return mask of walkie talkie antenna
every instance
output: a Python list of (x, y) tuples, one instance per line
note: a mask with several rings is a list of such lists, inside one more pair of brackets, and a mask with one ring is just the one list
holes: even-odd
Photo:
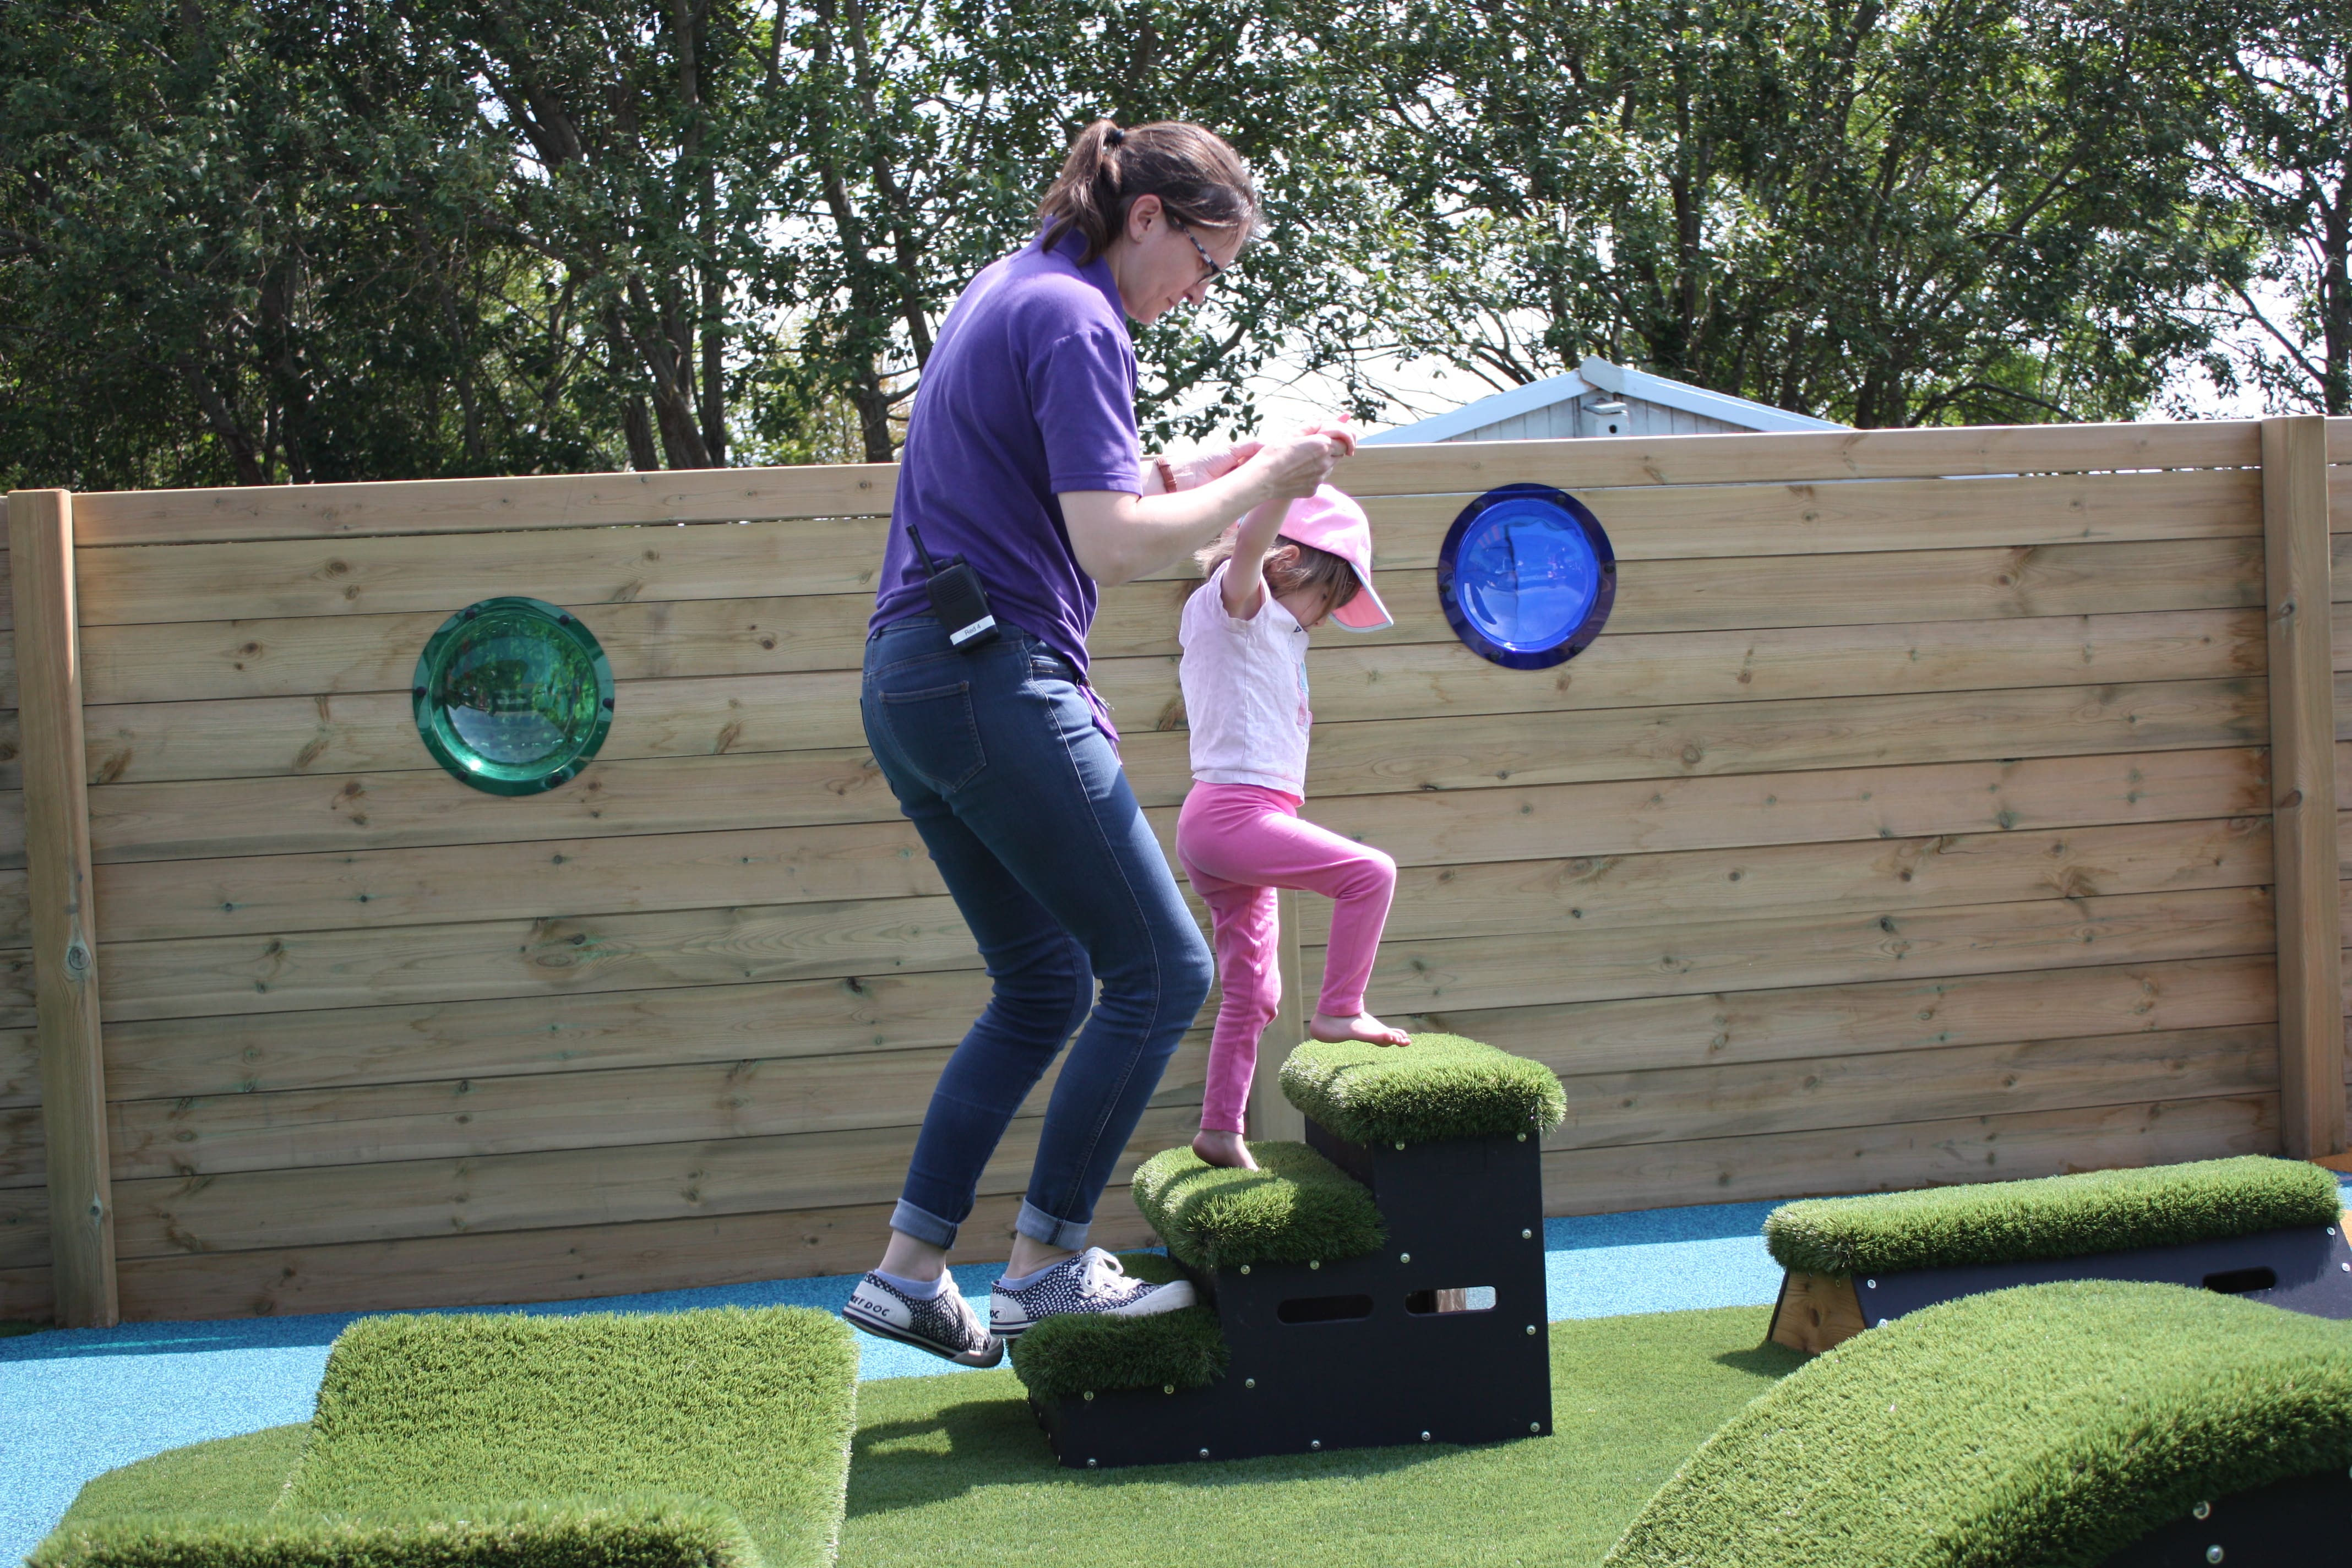
[(919, 530), (911, 521), (906, 526), (908, 535), (922, 561), (927, 576), (938, 576), (938, 567), (920, 537)]

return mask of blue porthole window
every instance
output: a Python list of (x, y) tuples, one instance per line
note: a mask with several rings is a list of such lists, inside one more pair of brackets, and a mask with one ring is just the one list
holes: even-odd
[(1484, 493), (1457, 516), (1442, 546), (1437, 571), (1440, 599), (1449, 625), (1464, 645), (1491, 662), (1515, 668), (1543, 668), (1570, 659), (1598, 637), (1613, 603), (1617, 574), (1612, 546), (1598, 521), (1584, 504), (1558, 489), (1534, 484), (1511, 484)]
[(553, 605), (528, 597), (499, 597), (478, 602), (447, 619), (428, 641), (417, 663), (413, 689), (415, 721), (426, 748), (446, 772), (474, 788), (499, 795), (525, 795), (554, 789), (577, 775), (601, 747), (611, 726), (615, 692), (608, 661), (595, 637), (577, 618)]

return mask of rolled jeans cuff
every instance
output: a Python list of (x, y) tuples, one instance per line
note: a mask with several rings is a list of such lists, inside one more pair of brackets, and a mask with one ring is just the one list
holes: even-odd
[(946, 1249), (954, 1247), (959, 1230), (958, 1224), (947, 1221), (902, 1199), (897, 1203), (888, 1223), (891, 1229), (918, 1241)]
[(1016, 1232), (1047, 1247), (1059, 1249), (1082, 1250), (1087, 1247), (1091, 1222), (1076, 1223), (1062, 1220), (1024, 1200), (1014, 1226)]

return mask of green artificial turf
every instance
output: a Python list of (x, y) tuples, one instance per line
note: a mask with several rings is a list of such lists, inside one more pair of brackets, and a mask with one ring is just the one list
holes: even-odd
[(1771, 1256), (1790, 1270), (1843, 1277), (1939, 1267), (2020, 1262), (2216, 1239), (2286, 1227), (2336, 1223), (2342, 1205), (2336, 1174), (2308, 1163), (2262, 1156), (2245, 1156), (2207, 1162), (1786, 1204), (1769, 1215), (1764, 1231)]
[[(1010, 1358), (1014, 1374), (1041, 1400), (1080, 1395), (1087, 1392), (1156, 1387), (1194, 1388), (1213, 1383), (1224, 1373), (1231, 1358), (1213, 1310), (1203, 1304), (1136, 1318), (1074, 1313), (1045, 1318), (1010, 1343)], [(1182, 1270), (1163, 1256), (1139, 1252), (1120, 1255), (1128, 1274), (1157, 1284), (1183, 1278)]]
[(1431, 1033), (1414, 1035), (1406, 1047), (1384, 1047), (1352, 1042), (1307, 1042), (1294, 1049), (1281, 1069), (1280, 1087), (1292, 1106), (1348, 1142), (1364, 1145), (1502, 1137), (1549, 1131), (1565, 1117), (1565, 1096), (1558, 1077), (1541, 1064), (1458, 1036)]
[(1199, 1268), (1221, 1268), (1260, 1263), (1297, 1263), (1357, 1257), (1378, 1249), (1386, 1237), (1385, 1225), (1367, 1188), (1302, 1142), (1254, 1142), (1247, 1145), (1261, 1169), (1251, 1171), (1209, 1165), (1184, 1145), (1154, 1155), (1135, 1172), (1131, 1190), (1138, 1208), (1172, 1253)]
[(4, 1338), (42, 1331), (52, 1325), (19, 1321), (0, 1321), (0, 1338)]
[(276, 1501), (307, 1440), (310, 1426), (304, 1422), (168, 1450), (97, 1477), (85, 1485), (60, 1526), (60, 1532), (148, 1512), (227, 1519), (259, 1516)]
[(2343, 1469), (2352, 1458), (2352, 1339), (2343, 1325), (2231, 1297), (2169, 1285), (2075, 1280), (1993, 1292), (1924, 1310), (1843, 1343), (1738, 1414), (1675, 1473), (1607, 1559), (1612, 1568), (1804, 1568), (1831, 1563), (1906, 1568), (2090, 1568), (2196, 1503), (2300, 1476)]
[[(892, 1380), (862, 1385), (841, 1568), (939, 1568), (942, 1563), (1018, 1563), (1024, 1568), (1102, 1568), (1103, 1563), (1180, 1563), (1184, 1568), (1362, 1568), (1367, 1564), (1437, 1563), (1472, 1568), (1594, 1564), (1653, 1492), (1708, 1434), (1803, 1358), (1761, 1341), (1769, 1310), (1738, 1308), (1551, 1324), (1555, 1436), (1469, 1449), (1440, 1445), (1115, 1471), (1072, 1471), (1055, 1466), (1011, 1372)], [(64, 1527), (89, 1529), (130, 1514), (241, 1510), (222, 1506), (228, 1496), (273, 1497), (290, 1469), (300, 1427), (159, 1455), (90, 1483)], [(241, 1466), (250, 1474), (239, 1486), (226, 1485), (219, 1472)]]
[[(251, 1568), (310, 1560), (373, 1568), (410, 1557), (489, 1568), (659, 1568), (689, 1561), (749, 1568), (815, 1568), (833, 1561), (854, 1418), (857, 1352), (849, 1330), (832, 1315), (802, 1309), (727, 1310), (655, 1315), (372, 1317), (346, 1328), (331, 1352), (313, 1421), (272, 1508), (259, 1516), (194, 1503), (168, 1519), (127, 1519), (104, 1528), (74, 1514), (29, 1559), (36, 1568)], [(284, 1457), (264, 1445), (258, 1463)], [(172, 1483), (189, 1493), (202, 1477)]]
[(501, 1506), (471, 1510), (472, 1517), (412, 1516), (230, 1520), (139, 1519), (61, 1533), (30, 1561), (46, 1568), (757, 1568), (762, 1559), (733, 1510), (698, 1499), (586, 1505)]

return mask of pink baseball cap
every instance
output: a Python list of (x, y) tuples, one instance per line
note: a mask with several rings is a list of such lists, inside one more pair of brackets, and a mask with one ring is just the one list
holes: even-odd
[(1331, 620), (1349, 630), (1361, 632), (1378, 631), (1392, 625), (1392, 619), (1373, 588), (1371, 532), (1368, 516), (1355, 500), (1328, 483), (1321, 485), (1312, 496), (1294, 501), (1279, 532), (1279, 536), (1336, 554), (1351, 565), (1361, 589), (1347, 605), (1332, 612)]

